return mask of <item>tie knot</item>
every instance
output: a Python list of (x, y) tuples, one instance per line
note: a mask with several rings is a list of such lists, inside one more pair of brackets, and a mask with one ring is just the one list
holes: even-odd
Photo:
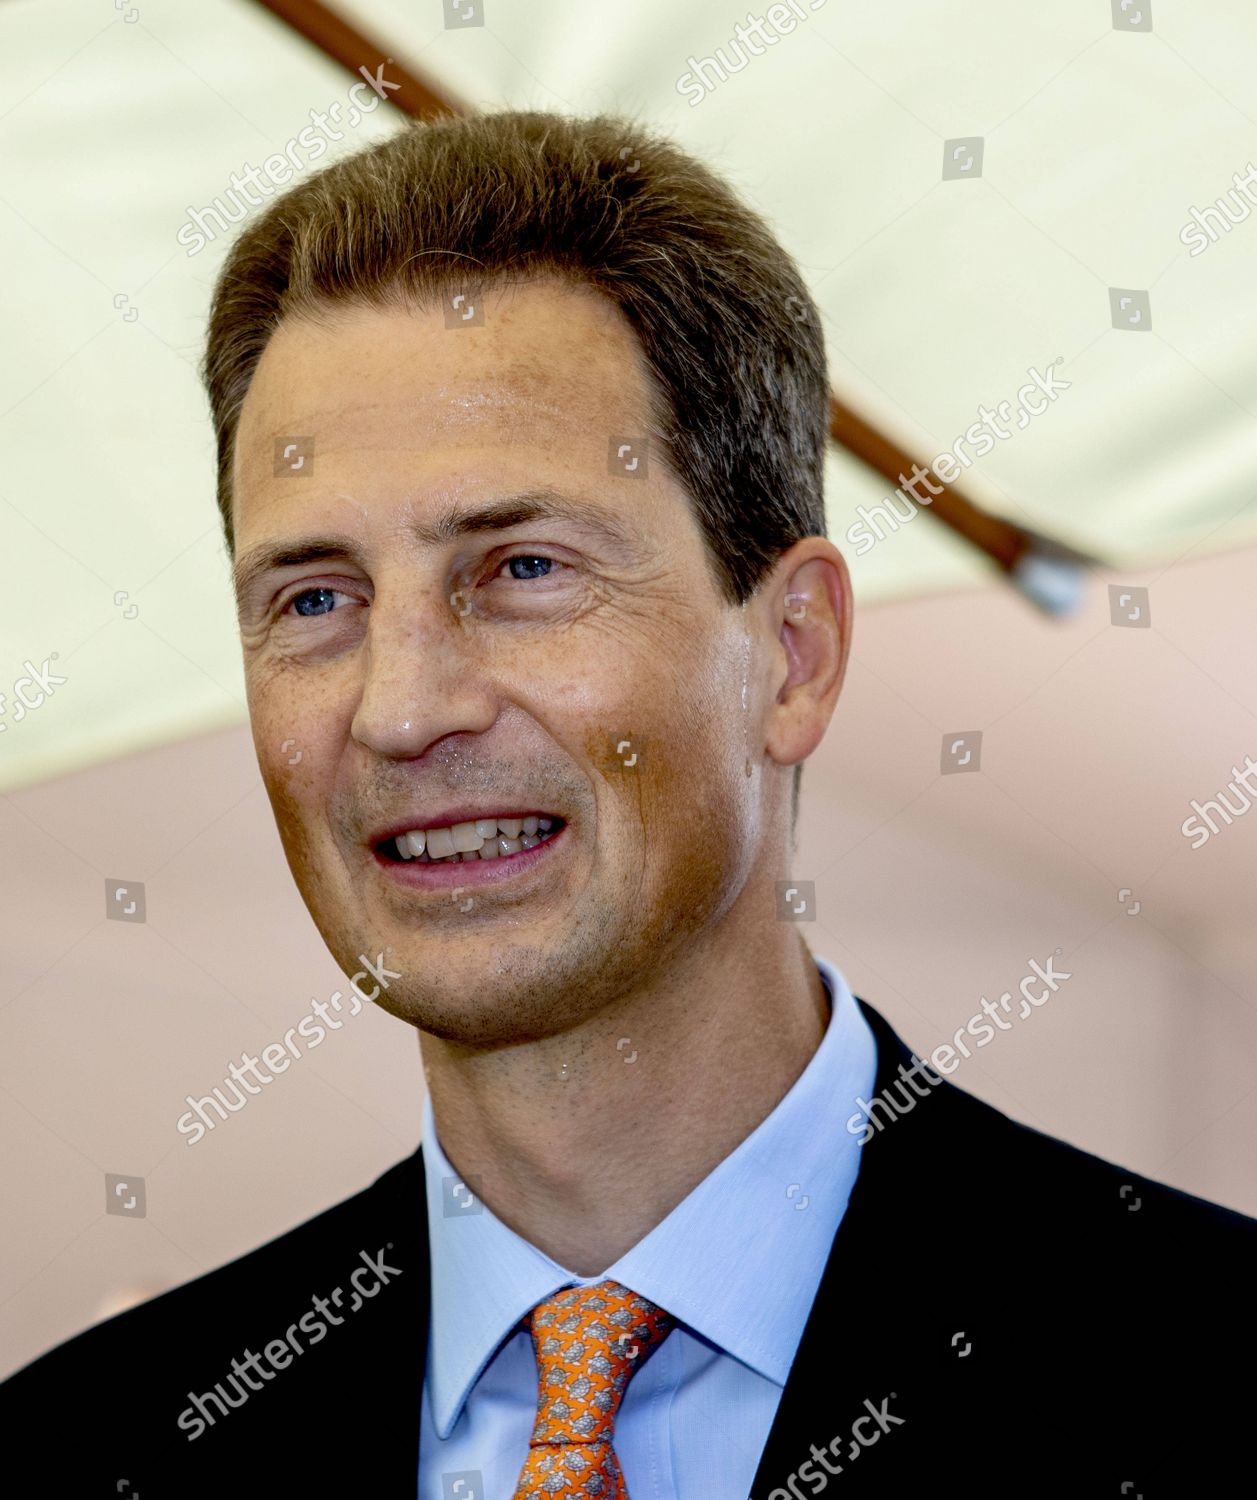
[(628, 1381), (671, 1330), (675, 1321), (668, 1312), (616, 1282), (608, 1279), (596, 1285), (568, 1288), (535, 1306), (529, 1320), (539, 1372), (538, 1413), (531, 1444), (590, 1442), (611, 1438), (612, 1425)]

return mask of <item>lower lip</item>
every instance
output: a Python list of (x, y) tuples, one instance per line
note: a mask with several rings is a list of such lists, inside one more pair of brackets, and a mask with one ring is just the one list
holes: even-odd
[(447, 862), (393, 861), (374, 854), (377, 864), (389, 878), (399, 885), (411, 888), (447, 892), (459, 887), (466, 889), (488, 886), (510, 880), (537, 868), (564, 838), (569, 826), (566, 822), (558, 831), (533, 848), (493, 859), (460, 860)]

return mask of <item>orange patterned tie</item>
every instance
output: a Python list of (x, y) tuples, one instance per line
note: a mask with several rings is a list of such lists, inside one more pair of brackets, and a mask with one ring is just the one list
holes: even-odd
[(611, 1279), (595, 1285), (569, 1288), (536, 1305), (529, 1318), (539, 1373), (538, 1413), (528, 1452), (512, 1500), (628, 1500), (624, 1479), (612, 1443), (614, 1421), (628, 1381), (675, 1325), (672, 1315)]

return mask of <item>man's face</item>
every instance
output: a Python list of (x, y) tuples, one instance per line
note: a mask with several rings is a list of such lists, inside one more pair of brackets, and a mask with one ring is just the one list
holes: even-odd
[[(385, 1008), (440, 1037), (482, 1046), (559, 1034), (662, 970), (728, 913), (751, 879), (774, 879), (781, 851), (764, 851), (763, 705), (772, 700), (764, 651), (755, 649), (756, 601), (740, 611), (720, 597), (688, 499), (653, 448), (631, 473), (612, 460), (621, 443), (637, 443), (649, 429), (647, 371), (628, 322), (607, 298), (548, 280), (483, 298), (484, 326), (447, 328), (444, 313), (336, 308), (323, 322), (286, 320), (266, 347), (244, 405), (236, 454), (234, 522), (238, 565), (271, 550), (331, 543), (332, 555), (265, 568), (242, 589), (240, 619), (254, 743), (291, 871), (327, 945), (347, 975), (381, 951), (399, 978), (378, 999)], [(562, 830), (532, 853), (444, 865), (400, 860), (385, 834), (452, 823), (448, 811), (469, 807), (486, 816), (530, 811), (562, 819)], [(543, 491), (586, 508), (585, 521), (558, 517), (436, 539), (424, 534), (438, 519)]]

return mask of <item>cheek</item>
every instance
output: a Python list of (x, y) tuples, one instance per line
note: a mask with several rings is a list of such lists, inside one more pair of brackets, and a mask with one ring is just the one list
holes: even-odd
[(304, 850), (328, 798), (338, 759), (335, 751), (336, 719), (324, 693), (284, 671), (251, 672), (247, 680), (247, 695), (256, 757), (284, 846), (290, 857)]
[(263, 775), (276, 829), (290, 874), (310, 914), (325, 937), (345, 922), (347, 913), (356, 909), (356, 899), (327, 820), (331, 791), (319, 762), (306, 750), (294, 766), (287, 762), (298, 753), (295, 746), (286, 757), (272, 756), (263, 766)]
[(680, 842), (717, 851), (726, 860), (746, 820), (746, 759), (739, 704), (740, 685), (725, 691), (717, 686), (722, 673), (711, 663), (679, 671), (675, 654), (662, 667), (640, 662), (605, 674), (598, 693), (566, 700), (565, 711), (579, 713), (581, 751), (598, 785), (607, 793), (616, 815), (640, 826), (643, 836), (670, 847)]
[(678, 756), (684, 753), (683, 735), (678, 732), (676, 686), (640, 655), (620, 652), (597, 657), (596, 664), (574, 672), (569, 665), (553, 703), (554, 711), (569, 720), (596, 783), (604, 783), (617, 793), (617, 800), (640, 808), (645, 820), (654, 806), (665, 804), (667, 785), (677, 774)]
[(254, 743), (260, 769), (281, 841), (290, 862), (302, 858), (308, 848), (316, 803), (321, 795), (317, 780), (317, 760), (310, 745), (296, 736), (278, 737), (264, 725), (255, 722)]
[(617, 877), (607, 889), (620, 891), (624, 919), (659, 945), (667, 945), (678, 932), (691, 930), (724, 914), (750, 877), (756, 853), (736, 795), (740, 789), (718, 747), (692, 739), (687, 724), (660, 715), (657, 704), (652, 718), (638, 714), (619, 737), (590, 732), (583, 749), (595, 775), (600, 824), (599, 848)]
[(246, 696), (259, 761), (266, 767), (273, 767), (282, 774), (314, 758), (326, 743), (334, 739), (342, 722), (347, 723), (348, 684), (335, 673), (315, 672), (274, 660), (252, 662), (246, 665)]
[(667, 738), (652, 724), (646, 724), (640, 717), (632, 723), (627, 712), (622, 715), (624, 722), (611, 730), (597, 724), (586, 728), (583, 745), (585, 758), (597, 781), (611, 796), (620, 815), (639, 823), (646, 834), (657, 827), (669, 805), (668, 788), (676, 779)]

